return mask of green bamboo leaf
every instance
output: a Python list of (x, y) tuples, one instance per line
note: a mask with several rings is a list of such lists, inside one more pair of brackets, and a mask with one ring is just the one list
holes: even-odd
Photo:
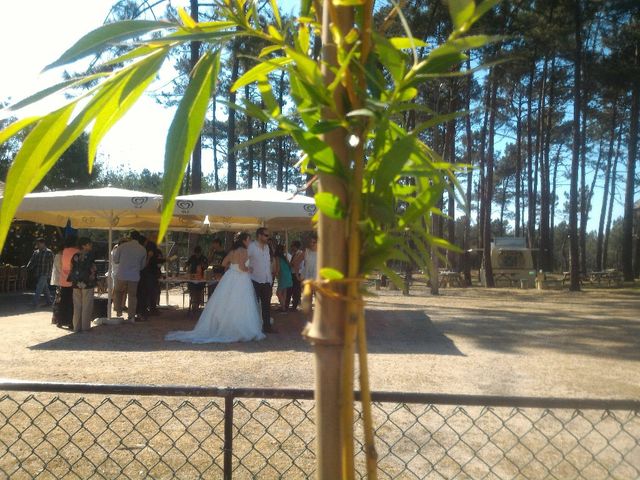
[(83, 37), (70, 48), (60, 56), (57, 60), (45, 67), (45, 71), (49, 69), (70, 63), (92, 54), (97, 53), (117, 43), (146, 34), (150, 32), (165, 29), (174, 28), (178, 25), (172, 23), (161, 21), (133, 20), (127, 20), (105, 25), (94, 30)]
[(265, 77), (274, 70), (279, 69), (288, 64), (292, 63), (292, 59), (285, 57), (280, 57), (274, 59), (264, 60), (246, 72), (239, 78), (236, 81), (231, 88), (231, 92), (236, 91), (244, 86), (255, 82)]
[(197, 25), (195, 21), (186, 11), (183, 7), (178, 7), (178, 14), (180, 19), (181, 19), (184, 26), (190, 29), (194, 29)]
[(383, 156), (375, 174), (375, 187), (387, 185), (398, 175), (409, 158), (414, 152), (416, 148), (415, 138), (411, 136), (406, 136), (394, 142), (392, 146)]
[(399, 50), (404, 49), (411, 49), (421, 47), (425, 47), (429, 45), (425, 42), (417, 38), (399, 37), (393, 37), (388, 39), (390, 43), (394, 48)]
[(375, 118), (375, 115), (373, 111), (369, 109), (365, 108), (360, 108), (362, 109), (358, 109), (350, 111), (346, 116), (349, 117), (358, 117), (363, 116), (368, 117)]
[(340, 220), (345, 218), (346, 212), (340, 198), (333, 194), (328, 192), (319, 192), (314, 195), (316, 205), (319, 211), (330, 218)]
[(161, 48), (166, 48), (166, 45), (152, 45), (146, 44), (138, 47), (124, 54), (112, 59), (105, 62), (100, 65), (104, 66), (108, 66), (120, 64), (124, 63), (131, 60), (151, 54)]
[(344, 278), (344, 274), (341, 272), (333, 268), (325, 267), (319, 270), (320, 277), (324, 279), (331, 280), (340, 280)]
[(502, 0), (486, 0), (475, 7), (475, 13), (471, 19), (470, 24), (474, 23), (478, 20), (491, 9), (498, 4)]
[(270, 83), (267, 77), (260, 77), (257, 82), (258, 89), (261, 95), (262, 100), (267, 110), (269, 115), (274, 118), (280, 116), (280, 106), (273, 94), (272, 88)]
[(280, 45), (272, 45), (270, 46), (264, 47), (260, 52), (258, 56), (258, 58), (262, 58), (272, 53), (278, 51), (280, 51), (284, 48)]
[(0, 144), (4, 143), (10, 138), (14, 136), (26, 128), (39, 121), (44, 117), (41, 116), (34, 116), (21, 119), (16, 121), (12, 123), (0, 132)]
[(66, 127), (75, 105), (71, 104), (55, 111), (41, 118), (24, 140), (22, 146), (14, 158), (7, 174), (2, 204), (0, 208), (0, 251), (4, 245), (12, 220), (25, 195), (31, 192), (47, 173), (48, 169), (43, 167), (43, 160)]
[(459, 247), (442, 238), (433, 236), (427, 233), (425, 236), (428, 242), (432, 245), (439, 248), (443, 248), (443, 249), (458, 253), (460, 253), (463, 251)]
[(304, 52), (308, 52), (310, 44), (310, 34), (308, 26), (303, 23), (298, 26), (298, 36), (294, 39), (296, 47), (299, 51)]
[(108, 101), (101, 110), (97, 117), (89, 139), (88, 157), (89, 167), (89, 172), (91, 172), (99, 143), (112, 126), (129, 110), (155, 78), (170, 49), (166, 48), (160, 50), (138, 62), (131, 68), (126, 78), (113, 93)]
[(250, 140), (234, 145), (236, 146), (231, 151), (237, 152), (245, 149), (252, 145), (276, 138), (289, 136), (289, 132), (282, 130), (273, 130), (260, 135), (252, 137)]
[(271, 121), (272, 117), (265, 112), (261, 106), (256, 104), (252, 102), (246, 98), (242, 99), (244, 107), (236, 104), (228, 104), (228, 102), (223, 102), (229, 105), (229, 107), (243, 114), (244, 115), (248, 115), (262, 122), (266, 123)]
[(467, 111), (459, 111), (446, 114), (441, 114), (434, 117), (428, 120), (417, 125), (413, 131), (412, 129), (412, 134), (417, 136), (417, 135), (425, 130), (433, 127), (440, 124), (468, 115), (470, 113)]
[(395, 82), (399, 82), (405, 75), (406, 57), (402, 51), (394, 47), (390, 41), (381, 35), (374, 34), (375, 44), (375, 51), (381, 63), (384, 65), (391, 75)]
[(38, 92), (8, 107), (7, 110), (15, 111), (37, 102), (57, 92), (65, 90), (65, 89), (74, 88), (90, 82), (100, 78), (103, 78), (109, 75), (109, 73), (98, 73), (79, 78), (76, 78), (61, 82)]
[(308, 16), (310, 13), (312, 2), (312, 0), (301, 0), (300, 5), (300, 15), (303, 17)]
[[(442, 47), (451, 47), (460, 52), (483, 47), (490, 44), (503, 41), (506, 37), (499, 35), (471, 35), (462, 37), (447, 41)], [(447, 48), (443, 48), (443, 51), (447, 52)], [(436, 48), (432, 53), (436, 52)]]
[(305, 153), (309, 156), (315, 167), (318, 171), (336, 176), (343, 179), (348, 178), (344, 169), (341, 163), (337, 158), (333, 150), (324, 142), (311, 133), (301, 130), (295, 130), (290, 133), (294, 139)]
[(333, 5), (337, 6), (352, 7), (362, 6), (365, 2), (362, 0), (332, 0)]
[(312, 88), (326, 90), (324, 86), (321, 73), (318, 64), (309, 58), (304, 54), (298, 52), (291, 48), (286, 48), (286, 53), (295, 63), (295, 69), (300, 75), (300, 80), (309, 84)]
[(353, 46), (345, 57), (340, 60), (340, 65), (339, 69), (335, 73), (335, 78), (327, 88), (328, 91), (333, 93), (339, 84), (344, 80), (345, 74), (351, 64), (352, 60), (358, 52), (357, 45), (353, 45)]
[(456, 29), (460, 29), (462, 27), (472, 18), (475, 11), (475, 4), (474, 0), (448, 0), (449, 14)]
[(282, 28), (282, 23), (277, 1), (275, 0), (270, 0), (271, 7), (278, 26), (280, 28)]
[[(404, 281), (401, 276), (385, 265), (381, 264), (379, 268), (394, 284), (394, 285), (400, 289), (403, 287)], [(405, 256), (402, 260), (408, 260)]]
[(197, 41), (205, 42), (211, 44), (219, 44), (225, 42), (229, 42), (237, 38), (242, 37), (251, 36), (247, 33), (242, 31), (217, 31), (207, 32), (200, 30), (192, 32), (191, 33), (183, 30), (148, 41), (148, 45), (156, 47), (167, 45), (175, 45), (188, 42)]
[(411, 199), (409, 205), (404, 214), (400, 218), (398, 223), (400, 227), (404, 227), (416, 221), (423, 216), (429, 213), (441, 198), (444, 190), (444, 186), (441, 182), (431, 186), (418, 194), (415, 198)]
[(329, 132), (341, 127), (344, 127), (344, 124), (341, 122), (336, 120), (332, 121), (326, 120), (322, 120), (324, 121), (317, 122), (309, 131), (312, 133), (317, 135)]
[(181, 100), (167, 135), (163, 187), (163, 207), (158, 236), (160, 242), (166, 231), (174, 211), (174, 202), (179, 190), (191, 154), (199, 136), (205, 120), (208, 104), (215, 87), (220, 64), (220, 53), (208, 51), (204, 54), (193, 69), (190, 81)]

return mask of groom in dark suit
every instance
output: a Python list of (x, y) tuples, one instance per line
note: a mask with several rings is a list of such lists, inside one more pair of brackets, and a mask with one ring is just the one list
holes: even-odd
[(270, 305), (272, 294), (272, 287), (273, 281), (271, 269), (271, 257), (269, 249), (268, 242), (270, 235), (266, 227), (257, 228), (256, 235), (256, 240), (251, 243), (248, 248), (248, 254), (251, 271), (251, 278), (256, 294), (261, 305), (261, 314), (263, 322), (262, 332), (266, 333), (278, 333), (271, 325)]

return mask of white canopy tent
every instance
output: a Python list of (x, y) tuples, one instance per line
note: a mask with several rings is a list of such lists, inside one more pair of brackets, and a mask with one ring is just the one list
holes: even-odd
[[(158, 228), (160, 221), (160, 212), (162, 201), (161, 195), (111, 187), (90, 189), (54, 191), (28, 194), (22, 201), (15, 216), (16, 219), (64, 227), (69, 220), (73, 228), (121, 230), (128, 229), (153, 230)], [(177, 230), (198, 229), (201, 224), (186, 216), (172, 218), (170, 228)]]
[(309, 230), (313, 227), (311, 220), (316, 210), (314, 198), (266, 188), (256, 188), (179, 196), (176, 200), (175, 217), (187, 216), (192, 222), (195, 217), (211, 228), (221, 230), (239, 230), (255, 228), (265, 226), (271, 229), (292, 230)]
[[(287, 230), (303, 230), (312, 228), (311, 220), (316, 210), (314, 198), (271, 189), (257, 188), (180, 196), (176, 200), (174, 215), (169, 226), (169, 230), (198, 231), (208, 228), (220, 230), (246, 230), (264, 226), (272, 229)], [(162, 199), (161, 195), (110, 187), (101, 188), (33, 193), (25, 196), (15, 215), (16, 219), (64, 227), (69, 220), (72, 227), (78, 229), (107, 229), (109, 233), (109, 251), (113, 242), (113, 230), (137, 229), (142, 230), (157, 230), (160, 222)], [(111, 296), (108, 290), (108, 316), (111, 316)]]
[[(162, 200), (161, 195), (110, 187), (101, 188), (44, 192), (28, 194), (21, 203), (15, 216), (16, 219), (63, 227), (69, 222), (74, 229), (108, 229), (109, 252), (113, 243), (113, 230), (137, 229), (144, 230), (158, 230)], [(186, 215), (172, 218), (170, 229), (179, 230), (201, 229), (202, 223)], [(111, 290), (107, 289), (107, 317), (111, 318)], [(106, 274), (110, 275), (111, 264)]]

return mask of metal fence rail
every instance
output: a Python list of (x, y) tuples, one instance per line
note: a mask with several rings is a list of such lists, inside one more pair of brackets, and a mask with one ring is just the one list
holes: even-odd
[[(313, 391), (304, 390), (248, 389), (72, 384), (0, 381), (0, 478), (310, 478), (315, 472), (315, 435)], [(640, 479), (640, 401), (443, 395), (373, 392), (379, 478), (483, 478)], [(356, 466), (360, 479), (366, 472), (359, 414), (356, 419)]]

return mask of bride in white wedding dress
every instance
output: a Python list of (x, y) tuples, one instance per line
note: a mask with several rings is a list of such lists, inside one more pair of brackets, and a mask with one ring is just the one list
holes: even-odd
[(224, 274), (207, 303), (194, 329), (190, 331), (177, 331), (169, 332), (164, 339), (168, 341), (178, 341), (192, 343), (225, 343), (258, 340), (266, 337), (262, 332), (262, 322), (257, 303), (254, 290), (246, 263), (248, 259), (247, 248), (251, 237), (246, 233), (241, 233), (236, 236), (232, 250), (223, 260), (222, 265), (229, 268)]

